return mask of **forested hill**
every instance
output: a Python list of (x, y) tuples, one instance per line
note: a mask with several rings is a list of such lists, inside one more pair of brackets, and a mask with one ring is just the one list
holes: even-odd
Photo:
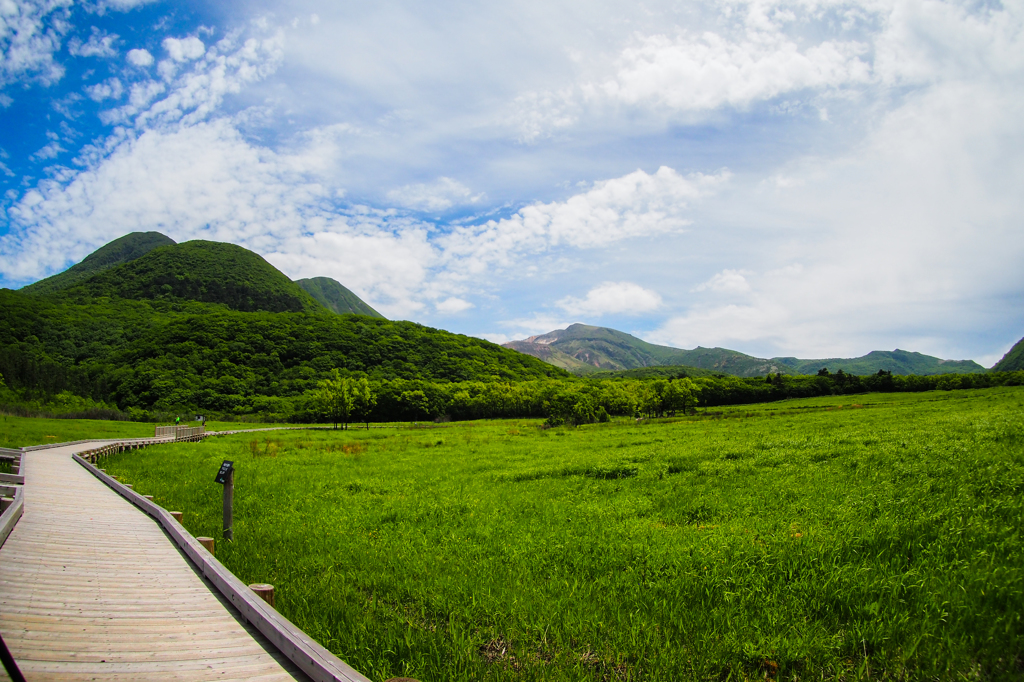
[(1004, 372), (1024, 370), (1024, 338), (1021, 338), (992, 369), (996, 371)]
[(332, 278), (324, 277), (307, 278), (294, 281), (298, 285), (326, 308), (338, 314), (357, 314), (375, 317), (384, 317), (348, 289)]
[(113, 297), (138, 300), (193, 301), (222, 304), (234, 310), (247, 311), (293, 312), (326, 309), (338, 314), (355, 314), (382, 317), (379, 313), (336, 280), (324, 277), (292, 281), (257, 254), (233, 244), (198, 240), (178, 244), (159, 232), (136, 232), (124, 236), (105, 245), (66, 271), (22, 288), (21, 293), (70, 297), (80, 302), (89, 298)]
[(23, 293), (38, 294), (51, 294), (72, 287), (101, 272), (136, 259), (161, 246), (170, 246), (176, 244), (173, 240), (158, 232), (135, 232), (123, 236), (105, 245), (65, 271), (21, 288)]
[(278, 401), (302, 395), (335, 368), (377, 380), (420, 379), (437, 382), (460, 381), (515, 381), (568, 376), (560, 369), (486, 341), (405, 322), (393, 322), (378, 318), (322, 312), (238, 312), (216, 305), (165, 298), (150, 300), (106, 299), (81, 296), (37, 297), (0, 289), (0, 373), (11, 388), (30, 398), (51, 396), (64, 390), (116, 405), (124, 411), (131, 408), (169, 410), (189, 408), (241, 413), (261, 411)]
[(107, 270), (63, 292), (67, 300), (107, 297), (138, 300), (193, 301), (222, 304), (234, 310), (249, 312), (313, 312), (323, 308), (309, 294), (257, 254), (234, 244), (197, 240), (155, 249), (141, 257)]
[(899, 375), (934, 375), (950, 373), (985, 373), (986, 369), (972, 360), (953, 361), (901, 350), (872, 352), (858, 358), (800, 359), (794, 357), (758, 358), (728, 349), (699, 347), (687, 350), (652, 344), (618, 330), (575, 323), (566, 329), (503, 344), (509, 348), (532, 355), (577, 374), (590, 374), (601, 371), (620, 371), (659, 366), (685, 366), (740, 377), (753, 377), (771, 374), (811, 375), (826, 367), (831, 372), (842, 370), (847, 374), (868, 375), (883, 370)]

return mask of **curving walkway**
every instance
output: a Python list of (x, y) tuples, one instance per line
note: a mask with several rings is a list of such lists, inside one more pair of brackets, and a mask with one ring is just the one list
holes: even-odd
[(0, 632), (27, 680), (304, 680), (309, 679), (225, 604), (170, 540), (161, 527), (72, 460), (71, 454), (86, 447), (77, 445), (27, 452), (21, 464), (25, 480), (25, 513), (0, 550)]

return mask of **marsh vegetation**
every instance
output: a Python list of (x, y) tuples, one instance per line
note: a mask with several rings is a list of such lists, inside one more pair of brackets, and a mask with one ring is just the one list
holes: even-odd
[(220, 489), (212, 479), (222, 459), (236, 461), (235, 541), (218, 543), (217, 556), (244, 581), (276, 584), (280, 611), (371, 679), (405, 675), (424, 680), (884, 679), (1019, 679), (1024, 672), (1024, 556), (1020, 522), (1024, 507), (1024, 388), (987, 390), (827, 397), (725, 409), (712, 414), (638, 423), (631, 419), (574, 428), (543, 428), (540, 420), (483, 421), (368, 431), (247, 434), (130, 452), (110, 459), (105, 467), (166, 507), (185, 511), (184, 524), (196, 535), (220, 536)]

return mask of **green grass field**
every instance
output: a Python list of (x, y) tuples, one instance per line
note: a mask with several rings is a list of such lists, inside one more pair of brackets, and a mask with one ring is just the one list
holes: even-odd
[(184, 523), (194, 534), (220, 537), (220, 486), (212, 481), (222, 459), (236, 461), (235, 541), (217, 541), (217, 556), (244, 581), (275, 583), (279, 611), (375, 681), (402, 674), (428, 682), (457, 680), (908, 679), (1020, 679), (1024, 674), (1024, 388), (850, 396), (731, 408), (714, 415), (640, 424), (629, 422), (545, 430), (535, 421), (452, 423), (437, 428), (338, 432), (307, 431), (232, 436), (126, 453), (108, 459), (104, 467), (169, 509), (185, 511)]
[[(28, 418), (0, 415), (0, 447), (15, 448), (34, 445), (91, 439), (153, 437), (156, 424), (147, 423), (78, 419), (60, 419)], [(208, 421), (207, 431), (215, 431), (260, 428), (269, 428), (279, 426), (295, 426), (286, 424), (261, 424), (237, 422), (220, 422)], [(196, 426), (197, 422), (181, 422), (186, 426)]]

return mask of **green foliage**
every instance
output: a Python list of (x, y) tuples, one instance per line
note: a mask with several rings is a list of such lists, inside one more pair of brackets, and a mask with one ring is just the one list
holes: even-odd
[(65, 271), (21, 288), (21, 292), (39, 295), (52, 294), (76, 285), (103, 271), (138, 258), (158, 247), (174, 245), (174, 241), (159, 232), (134, 232), (119, 238), (105, 245)]
[(1020, 339), (1004, 356), (992, 369), (993, 371), (1004, 372), (1024, 371), (1024, 339)]
[(335, 430), (340, 423), (346, 429), (353, 416), (366, 422), (368, 428), (370, 419), (377, 400), (376, 396), (365, 377), (358, 378), (342, 377), (337, 369), (333, 369), (329, 378), (319, 381), (316, 389), (309, 393), (310, 400), (318, 413), (334, 424)]
[(356, 314), (374, 317), (383, 317), (383, 316), (334, 279), (326, 277), (316, 277), (309, 279), (299, 279), (294, 282), (326, 308), (338, 314)]
[[(410, 323), (350, 315), (291, 313), (243, 313), (208, 304), (92, 299), (81, 303), (0, 290), (0, 371), (23, 400), (45, 399), (66, 390), (95, 400), (113, 403), (126, 412), (132, 408), (158, 411), (196, 409), (212, 413), (286, 415), (304, 420), (304, 394), (336, 368), (345, 376), (363, 376), (373, 382), (412, 381), (425, 382), (504, 382), (566, 376), (563, 372), (540, 361), (487, 342)], [(418, 385), (404, 389), (435, 396), (436, 390)], [(432, 419), (439, 403), (426, 405)], [(404, 418), (396, 408), (387, 418)]]
[(310, 392), (310, 400), (319, 414), (334, 424), (334, 429), (338, 428), (339, 422), (343, 427), (347, 426), (353, 407), (353, 401), (349, 385), (349, 379), (341, 377), (337, 369), (333, 369), (329, 378), (319, 381), (316, 389)]
[(1024, 652), (1024, 546), (1019, 523), (1024, 513), (1024, 388), (826, 397), (747, 407), (675, 422), (615, 422), (572, 429), (540, 429), (537, 420), (448, 424), (426, 429), (274, 433), (247, 435), (149, 449), (114, 456), (103, 466), (167, 508), (185, 509), (184, 525), (195, 535), (219, 536), (222, 491), (210, 480), (223, 458), (236, 461), (235, 541), (218, 543), (218, 557), (245, 582), (274, 583), (279, 611), (373, 680), (403, 675), (423, 680), (666, 681), (685, 679), (1019, 679)]
[(80, 284), (65, 291), (63, 295), (77, 301), (106, 297), (140, 300), (177, 301), (191, 301), (222, 304), (237, 311), (300, 312), (314, 312), (324, 309), (311, 296), (257, 254), (232, 244), (197, 240), (175, 245), (156, 248), (145, 255), (100, 273)]

